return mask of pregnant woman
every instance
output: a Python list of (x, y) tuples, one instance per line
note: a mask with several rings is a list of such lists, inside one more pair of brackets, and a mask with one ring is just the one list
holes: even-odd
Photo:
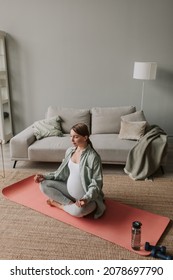
[(56, 171), (44, 175), (42, 174), (37, 174), (34, 179), (40, 186), (41, 191), (48, 197), (47, 203), (50, 205), (61, 209), (75, 217), (82, 217), (94, 212), (94, 218), (98, 218), (105, 212), (104, 195), (102, 190), (103, 184), (102, 165), (100, 157), (93, 147), (89, 137), (88, 127), (83, 123), (78, 123), (71, 128), (70, 135), (73, 146), (67, 149), (64, 160)]

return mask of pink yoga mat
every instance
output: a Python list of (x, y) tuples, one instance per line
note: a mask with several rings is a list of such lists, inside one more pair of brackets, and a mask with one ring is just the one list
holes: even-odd
[[(167, 226), (170, 220), (169, 218), (151, 213), (125, 204), (120, 203), (114, 200), (106, 198), (105, 203), (107, 208), (103, 216), (96, 220), (91, 216), (83, 218), (77, 218), (73, 217), (61, 210), (46, 204), (46, 197), (41, 192), (38, 184), (33, 181), (34, 175), (23, 180), (9, 186), (3, 189), (2, 192), (4, 196), (12, 201), (16, 202), (63, 222), (71, 225), (75, 227), (109, 241), (141, 255), (148, 255), (151, 253), (144, 250), (144, 246), (146, 241), (153, 245), (156, 245)], [(140, 220), (142, 223), (142, 238), (141, 242), (142, 246), (140, 251), (134, 251), (131, 247), (131, 223), (136, 220)]]

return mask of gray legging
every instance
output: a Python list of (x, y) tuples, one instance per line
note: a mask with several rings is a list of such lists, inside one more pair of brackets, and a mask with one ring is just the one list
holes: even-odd
[[(76, 199), (69, 195), (67, 188), (67, 184), (61, 181), (47, 180), (45, 180), (40, 183), (40, 188), (43, 193), (51, 199), (63, 205), (63, 207), (64, 211), (76, 217), (82, 217), (87, 215), (94, 211), (96, 208), (96, 203), (93, 201), (89, 202), (86, 206), (82, 207), (78, 207), (75, 203)], [(70, 202), (75, 202), (73, 203)]]

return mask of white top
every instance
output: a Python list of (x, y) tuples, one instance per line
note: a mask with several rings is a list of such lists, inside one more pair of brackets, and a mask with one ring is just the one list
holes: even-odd
[(76, 199), (81, 199), (85, 193), (82, 186), (80, 175), (79, 164), (75, 163), (70, 159), (68, 164), (69, 170), (70, 168), (70, 173), (69, 177), (67, 181), (67, 189), (70, 195)]

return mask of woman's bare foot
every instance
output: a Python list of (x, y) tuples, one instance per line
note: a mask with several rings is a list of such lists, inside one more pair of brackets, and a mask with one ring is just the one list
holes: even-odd
[(63, 205), (62, 205), (59, 203), (53, 200), (49, 199), (47, 200), (47, 204), (53, 207), (56, 207), (60, 209), (63, 209)]

